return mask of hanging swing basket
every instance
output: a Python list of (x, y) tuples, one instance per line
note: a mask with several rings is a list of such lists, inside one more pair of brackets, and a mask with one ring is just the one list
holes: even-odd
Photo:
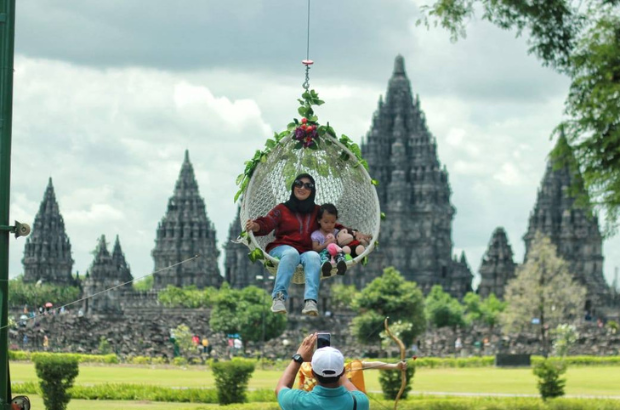
[[(246, 162), (246, 172), (238, 177), (237, 183), (242, 187), (237, 195), (242, 195), (240, 210), (240, 220), (243, 231), (247, 220), (252, 220), (265, 215), (278, 204), (289, 200), (292, 184), (297, 174), (306, 173), (312, 175), (316, 183), (316, 193), (315, 202), (319, 204), (332, 203), (338, 209), (339, 223), (347, 227), (353, 228), (372, 237), (363, 253), (348, 261), (346, 265), (351, 266), (364, 261), (374, 248), (379, 235), (381, 215), (378, 197), (375, 186), (378, 182), (370, 178), (367, 169), (367, 163), (362, 159), (360, 147), (344, 135), (336, 139), (333, 127), (319, 125), (310, 105), (312, 101), (323, 103), (313, 90), (303, 94), (306, 104), (299, 108), (300, 114), (308, 116), (289, 124), (288, 131), (276, 135), (274, 139), (267, 142), (265, 151), (258, 151), (252, 161)], [(268, 271), (276, 274), (278, 261), (265, 251), (267, 245), (274, 240), (273, 232), (264, 236), (256, 236), (251, 232), (246, 232), (238, 240), (250, 248), (250, 259), (262, 261)], [(304, 283), (304, 273), (301, 264), (296, 270), (292, 279), (293, 283)], [(331, 277), (335, 276), (337, 268), (333, 268)], [(314, 127), (309, 132), (306, 127)]]

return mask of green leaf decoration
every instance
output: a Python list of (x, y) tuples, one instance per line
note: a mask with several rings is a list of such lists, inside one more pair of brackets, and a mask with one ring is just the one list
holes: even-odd
[(257, 261), (258, 260), (262, 260), (264, 259), (264, 255), (263, 251), (259, 248), (256, 248), (248, 254), (249, 258), (253, 263)]
[[(349, 150), (356, 158), (357, 162), (354, 166), (362, 165), (368, 170), (368, 164), (362, 157), (360, 147), (344, 134), (338, 138), (334, 129), (328, 122), (324, 125), (319, 124), (319, 120), (314, 111), (313, 106), (319, 106), (326, 103), (320, 99), (316, 90), (304, 91), (299, 101), (298, 113), (304, 118), (307, 126), (316, 127), (316, 132), (304, 134), (304, 139), (295, 143), (293, 150), (308, 149), (308, 151), (316, 151), (324, 148), (323, 143), (327, 146), (333, 145), (333, 141), (338, 141)], [(264, 149), (256, 151), (251, 160), (244, 162), (244, 172), (237, 177), (235, 182), (239, 189), (234, 197), (235, 204), (247, 188), (254, 172), (259, 163), (265, 163), (272, 151), (276, 149), (283, 139), (293, 134), (293, 138), (298, 127), (303, 126), (299, 118), (293, 118), (284, 131), (274, 134), (272, 138), (266, 140)], [(299, 170), (300, 165), (317, 171), (320, 176), (328, 177), (332, 174), (336, 175), (334, 164), (318, 163), (312, 154), (306, 161), (302, 156), (302, 163), (297, 163), (296, 155), (286, 157), (287, 153), (281, 153), (282, 159), (286, 162), (282, 173), (288, 186), (291, 183)], [(349, 160), (351, 155), (343, 151), (338, 159), (344, 162)], [(263, 256), (256, 254), (249, 258), (258, 258)], [(305, 141), (306, 136), (311, 136), (311, 141)], [(372, 180), (373, 185), (378, 185), (377, 180)]]
[(379, 186), (379, 181), (375, 179), (371, 179), (371, 184), (374, 186)]
[(381, 220), (386, 220), (386, 214), (383, 212), (381, 212)]
[(241, 189), (235, 194), (233, 203), (236, 203), (238, 199), (244, 191)]
[(361, 262), (362, 266), (366, 266), (368, 263), (368, 258), (366, 255), (362, 260)]

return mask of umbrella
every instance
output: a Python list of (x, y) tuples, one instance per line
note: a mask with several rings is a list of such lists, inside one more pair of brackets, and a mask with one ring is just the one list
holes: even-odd
[(20, 320), (27, 320), (28, 318), (29, 317), (25, 315), (21, 315), (20, 318)]
[(54, 306), (53, 305), (51, 302), (47, 302), (45, 305), (46, 308), (50, 308)]

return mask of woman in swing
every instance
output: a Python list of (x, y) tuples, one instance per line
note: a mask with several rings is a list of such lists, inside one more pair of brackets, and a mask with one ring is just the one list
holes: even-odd
[(304, 267), (305, 279), (304, 306), (302, 314), (313, 316), (318, 316), (317, 304), (320, 281), (321, 260), (319, 254), (312, 250), (311, 233), (320, 228), (316, 217), (320, 208), (315, 202), (316, 188), (314, 178), (310, 175), (305, 173), (297, 176), (292, 184), (291, 193), (289, 200), (276, 206), (265, 216), (247, 221), (245, 226), (247, 231), (252, 231), (257, 236), (264, 236), (275, 230), (275, 240), (267, 245), (266, 250), (272, 257), (279, 259), (276, 277), (272, 296), (273, 300), (271, 311), (275, 313), (286, 313), (285, 301), (288, 297), (288, 289), (294, 273), (299, 263)]

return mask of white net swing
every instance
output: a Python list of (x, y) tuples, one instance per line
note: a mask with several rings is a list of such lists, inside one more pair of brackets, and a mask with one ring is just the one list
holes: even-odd
[[(316, 204), (332, 203), (338, 208), (339, 223), (372, 237), (364, 252), (346, 263), (349, 267), (361, 262), (372, 252), (379, 235), (381, 213), (377, 193), (369, 174), (356, 156), (335, 138), (326, 135), (322, 138), (318, 149), (295, 148), (298, 143), (292, 133), (280, 141), (271, 151), (264, 162), (259, 163), (253, 173), (242, 199), (240, 210), (241, 227), (244, 231), (246, 221), (265, 215), (278, 204), (287, 201), (290, 196), (292, 183), (297, 175), (304, 173), (312, 175), (316, 183), (316, 195), (315, 200)], [(255, 236), (252, 232), (248, 232), (246, 237), (239, 240), (252, 250), (258, 249), (262, 250), (263, 263), (268, 271), (275, 275), (277, 271), (278, 260), (270, 256), (265, 250), (267, 245), (274, 240), (273, 232), (265, 236)], [(303, 268), (300, 264), (293, 275), (292, 282), (298, 284), (305, 283)], [(329, 278), (337, 275), (334, 267)]]

